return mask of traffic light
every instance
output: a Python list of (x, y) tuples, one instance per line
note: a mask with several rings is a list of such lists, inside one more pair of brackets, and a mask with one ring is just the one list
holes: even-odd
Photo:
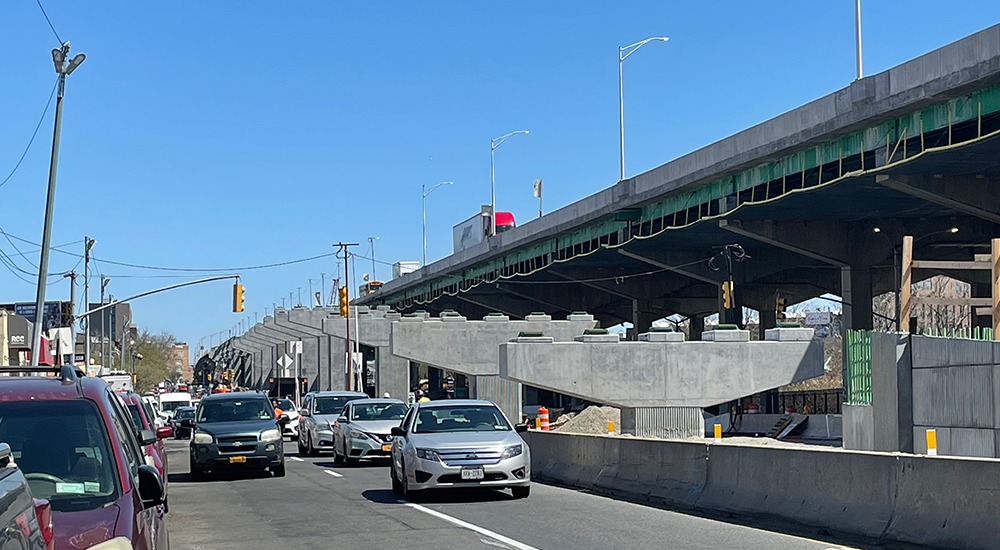
[(734, 308), (734, 284), (730, 281), (724, 281), (722, 285), (724, 304), (724, 308), (728, 310)]
[(233, 313), (242, 313), (244, 310), (244, 305), (245, 299), (244, 292), (245, 288), (241, 283), (235, 282), (233, 287)]
[(340, 315), (343, 317), (348, 317), (350, 312), (348, 288), (347, 286), (342, 286), (339, 290), (339, 305)]
[(786, 319), (786, 314), (785, 312), (787, 303), (785, 298), (777, 295), (775, 308), (776, 312), (776, 319), (781, 320)]

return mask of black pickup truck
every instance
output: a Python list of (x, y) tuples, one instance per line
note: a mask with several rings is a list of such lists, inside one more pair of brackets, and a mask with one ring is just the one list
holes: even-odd
[(24, 475), (15, 463), (10, 446), (5, 443), (0, 443), (0, 550), (52, 550), (54, 545), (54, 536), (52, 528), (52, 511), (48, 501), (33, 498)]

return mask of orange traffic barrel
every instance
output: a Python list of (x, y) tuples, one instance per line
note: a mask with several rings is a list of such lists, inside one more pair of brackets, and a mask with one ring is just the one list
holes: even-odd
[(549, 410), (543, 406), (538, 409), (538, 418), (540, 422), (540, 429), (543, 431), (550, 431), (549, 418)]

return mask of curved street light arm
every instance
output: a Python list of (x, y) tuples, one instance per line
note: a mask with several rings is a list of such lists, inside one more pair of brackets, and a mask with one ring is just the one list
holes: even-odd
[(445, 182), (441, 182), (434, 185), (429, 188), (422, 184), (423, 194), (424, 199), (431, 194), (435, 190), (443, 186), (451, 185), (455, 182), (449, 181)]
[(498, 147), (505, 141), (511, 137), (518, 134), (527, 134), (530, 132), (527, 130), (517, 130), (519, 131), (514, 131), (497, 138), (493, 138), (491, 141), (491, 148), (495, 150)]
[(651, 37), (627, 46), (619, 47), (620, 61), (623, 61), (644, 45), (653, 41), (661, 41), (665, 42), (669, 40), (669, 37)]

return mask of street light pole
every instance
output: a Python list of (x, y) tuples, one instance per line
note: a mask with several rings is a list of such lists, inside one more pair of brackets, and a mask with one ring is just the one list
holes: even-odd
[(63, 101), (66, 77), (74, 71), (87, 57), (83, 54), (78, 54), (71, 60), (67, 59), (70, 49), (70, 42), (65, 42), (61, 47), (52, 50), (53, 60), (58, 77), (55, 117), (44, 222), (37, 283), (35, 307), (35, 320), (32, 331), (32, 343), (31, 366), (38, 366), (41, 353), (42, 337), (44, 326), (44, 306), (55, 199)]
[[(100, 372), (103, 374), (106, 366), (105, 343), (106, 331), (105, 314), (102, 312), (101, 319), (101, 338), (100, 342), (101, 366)], [(105, 298), (105, 291), (108, 284), (110, 283), (111, 279), (101, 275), (101, 306), (104, 306)]]
[(626, 175), (625, 168), (624, 124), (623, 89), (623, 64), (626, 59), (645, 44), (654, 41), (668, 41), (669, 37), (652, 37), (627, 46), (619, 47), (619, 89), (620, 123), (620, 181), (625, 179)]
[(376, 263), (374, 249), (374, 242), (380, 238), (376, 236), (369, 236), (367, 239), (370, 245), (370, 253), (372, 265), (371, 281), (375, 281), (378, 280), (376, 276)]
[(496, 236), (496, 217), (495, 200), (496, 196), (495, 191), (495, 150), (505, 141), (511, 137), (518, 134), (528, 134), (530, 130), (518, 130), (493, 139), (491, 141), (491, 211), (490, 215), (491, 219), (490, 224), (489, 236)]
[(420, 267), (427, 266), (427, 231), (426, 208), (426, 198), (435, 190), (440, 187), (447, 185), (451, 185), (455, 182), (449, 181), (441, 182), (432, 186), (428, 189), (425, 184), (422, 184), (422, 225), (423, 261)]
[(855, 5), (856, 54), (856, 63), (857, 79), (863, 78), (862, 53), (862, 38), (861, 15), (861, 0), (856, 0)]

